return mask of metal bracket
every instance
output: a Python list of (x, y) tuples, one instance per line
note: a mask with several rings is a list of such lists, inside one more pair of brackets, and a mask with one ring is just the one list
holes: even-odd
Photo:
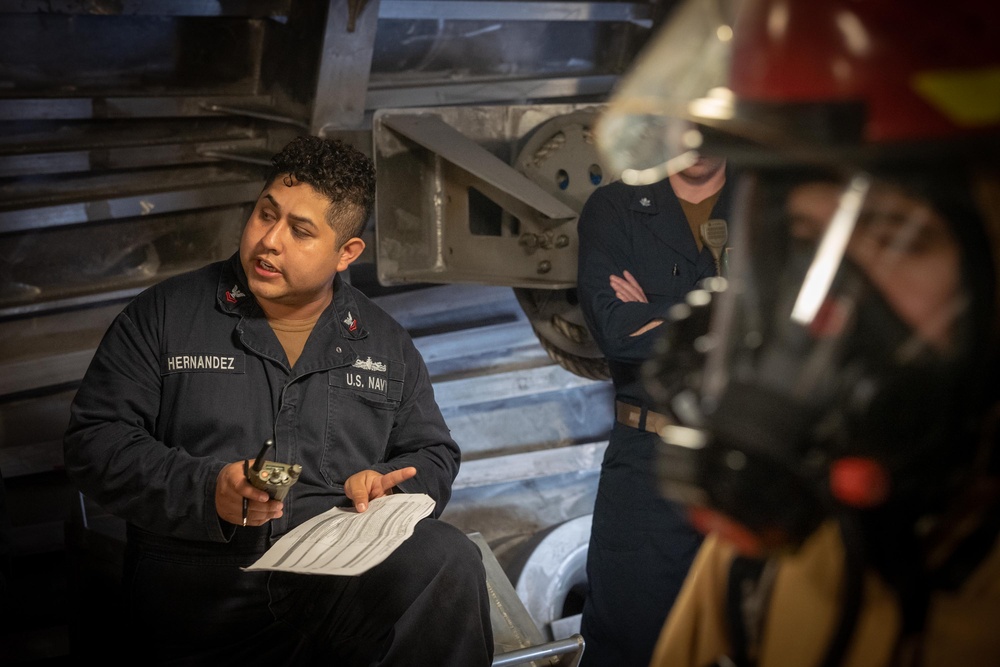
[[(518, 287), (569, 288), (576, 283), (575, 210), (491, 152), (456, 129), (439, 113), (379, 112), (374, 116), (375, 154), (379, 183), (376, 205), (376, 231), (379, 279), (384, 284), (411, 282), (470, 282)], [(497, 220), (496, 232), (474, 231), (476, 206), (493, 207)], [(487, 111), (472, 109), (464, 112), (472, 124), (490, 121), (502, 125), (511, 119), (490, 117)], [(515, 227), (504, 229), (498, 223), (503, 213), (510, 215)]]

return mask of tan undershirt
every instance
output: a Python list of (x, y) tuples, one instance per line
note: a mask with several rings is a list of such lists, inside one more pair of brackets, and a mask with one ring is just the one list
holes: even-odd
[(695, 239), (699, 252), (703, 249), (704, 244), (701, 234), (701, 225), (709, 220), (714, 206), (720, 195), (720, 191), (710, 196), (706, 199), (698, 203), (692, 203), (682, 199), (678, 199)]
[(268, 322), (286, 353), (290, 367), (293, 367), (298, 359), (311, 332), (319, 318), (319, 314), (315, 317), (307, 320), (288, 320), (273, 318), (269, 318)]

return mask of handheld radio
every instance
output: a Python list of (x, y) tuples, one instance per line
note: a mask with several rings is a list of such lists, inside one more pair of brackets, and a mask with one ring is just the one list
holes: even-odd
[(288, 464), (265, 460), (265, 455), (267, 451), (274, 443), (273, 439), (268, 439), (263, 445), (253, 464), (246, 471), (247, 478), (254, 487), (266, 491), (272, 499), (283, 500), (292, 486), (298, 479), (302, 470), (302, 466), (298, 464)]

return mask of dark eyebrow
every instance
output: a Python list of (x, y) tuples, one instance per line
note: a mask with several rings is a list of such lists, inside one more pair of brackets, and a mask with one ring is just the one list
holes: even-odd
[[(309, 225), (315, 227), (316, 223), (310, 218), (288, 214), (290, 220), (297, 223)], [(281, 211), (281, 206), (270, 193), (262, 195), (262, 199), (266, 199), (272, 206)]]

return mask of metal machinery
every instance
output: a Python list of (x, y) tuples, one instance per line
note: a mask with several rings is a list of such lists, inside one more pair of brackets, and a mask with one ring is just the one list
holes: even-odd
[[(558, 639), (581, 594), (581, 545), (585, 548), (599, 463), (612, 417), (603, 359), (589, 340), (575, 304), (576, 214), (591, 189), (611, 176), (602, 170), (588, 133), (594, 114), (670, 6), (670, 0), (586, 2), (426, 0), (113, 0), (23, 0), (0, 3), (0, 460), (16, 556), (35, 563), (65, 548), (64, 525), (100, 526), (100, 509), (78, 504), (61, 473), (61, 439), (74, 389), (107, 325), (128, 299), (153, 282), (233, 253), (270, 154), (298, 133), (340, 137), (374, 157), (380, 187), (366, 253), (349, 278), (376, 298), (412, 332), (434, 376), (435, 391), (466, 458), (445, 518), (488, 542), (546, 639)], [(553, 568), (561, 573), (536, 600), (526, 579)]]

